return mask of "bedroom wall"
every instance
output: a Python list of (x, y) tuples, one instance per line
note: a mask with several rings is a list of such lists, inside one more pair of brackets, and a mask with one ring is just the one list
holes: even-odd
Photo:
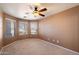
[(79, 6), (76, 6), (76, 7), (69, 9), (54, 15), (48, 17), (44, 19), (39, 22), (39, 34), (42, 39), (43, 37), (43, 39), (53, 43), (56, 44), (60, 45), (66, 48), (68, 48), (72, 50), (77, 51), (79, 52)]
[(2, 31), (3, 33), (2, 28), (3, 27), (2, 23), (3, 25), (2, 20), (2, 12), (0, 10), (0, 50), (2, 46), (2, 34), (3, 36)]

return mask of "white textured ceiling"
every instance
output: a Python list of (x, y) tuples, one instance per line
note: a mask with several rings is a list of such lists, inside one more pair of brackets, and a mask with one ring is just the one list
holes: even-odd
[[(38, 6), (43, 8), (43, 7), (47, 8), (47, 11), (43, 12), (44, 15), (45, 13), (45, 17), (41, 17), (41, 16), (34, 17), (34, 15), (32, 13), (34, 9), (33, 8), (34, 7), (33, 4), (29, 3), (2, 3), (4, 4), (0, 4), (0, 9), (1, 9), (5, 12), (11, 15), (22, 19), (33, 20), (38, 20), (42, 18), (44, 18), (51, 15), (61, 12), (68, 9), (76, 6), (79, 5), (79, 3), (41, 3), (41, 6)], [(32, 7), (32, 9), (30, 9), (30, 7), (31, 5)], [(26, 16), (26, 18), (23, 17)], [(26, 14), (27, 13), (29, 14)]]

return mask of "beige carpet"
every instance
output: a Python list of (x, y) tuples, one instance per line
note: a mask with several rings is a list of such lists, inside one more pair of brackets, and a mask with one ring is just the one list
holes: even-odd
[(64, 48), (51, 43), (47, 42), (43, 40), (37, 39), (26, 39), (22, 40), (19, 40), (8, 45), (2, 48), (1, 53), (1, 54), (14, 55), (72, 55), (79, 54), (79, 53), (75, 52), (71, 50), (67, 49)]

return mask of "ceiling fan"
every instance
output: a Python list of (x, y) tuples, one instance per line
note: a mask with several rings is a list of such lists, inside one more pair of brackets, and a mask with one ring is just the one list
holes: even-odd
[(47, 10), (47, 8), (45, 8), (38, 10), (38, 7), (36, 6), (35, 5), (34, 10), (33, 12), (34, 16), (38, 16), (39, 15), (43, 17), (46, 16), (40, 12), (48, 11)]

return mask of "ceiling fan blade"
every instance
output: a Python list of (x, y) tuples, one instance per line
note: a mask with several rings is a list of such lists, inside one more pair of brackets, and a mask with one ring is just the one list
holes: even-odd
[(44, 17), (46, 15), (39, 13), (39, 15)]
[(42, 8), (44, 9), (39, 10), (39, 12), (42, 12), (47, 10), (47, 8)]
[(37, 6), (35, 6), (35, 11), (37, 11)]

